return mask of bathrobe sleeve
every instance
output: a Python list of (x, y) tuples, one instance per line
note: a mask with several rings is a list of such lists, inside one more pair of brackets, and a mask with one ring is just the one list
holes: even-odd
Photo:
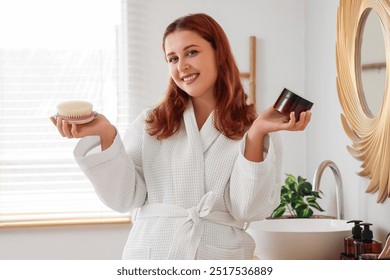
[(144, 112), (132, 123), (126, 133), (125, 139), (121, 140), (118, 132), (112, 145), (107, 149), (103, 151), (93, 152), (96, 147), (100, 146), (100, 138), (95, 136), (84, 137), (78, 143), (74, 151), (76, 161), (93, 185), (97, 194), (104, 204), (116, 211), (121, 212), (128, 212), (135, 208), (142, 206), (145, 201), (147, 192), (142, 167), (142, 139), (145, 132), (144, 125)]
[(225, 193), (225, 201), (230, 212), (235, 219), (249, 222), (263, 219), (270, 216), (273, 211), (280, 203), (281, 175), (282, 149), (280, 135), (277, 133), (271, 133), (266, 137), (264, 145), (265, 147), (264, 160), (261, 162), (255, 162), (249, 161), (244, 157), (244, 153), (247, 134), (246, 133), (240, 144), (240, 151), (231, 176), (230, 184)]

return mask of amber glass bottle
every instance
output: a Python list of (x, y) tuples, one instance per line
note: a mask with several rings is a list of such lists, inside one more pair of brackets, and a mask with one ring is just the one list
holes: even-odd
[(355, 248), (354, 241), (361, 241), (361, 235), (362, 229), (360, 223), (363, 221), (359, 220), (352, 220), (347, 222), (348, 223), (354, 223), (354, 225), (352, 229), (352, 235), (349, 236), (344, 239), (344, 253), (347, 257), (351, 258), (355, 258)]
[(361, 240), (359, 241), (354, 241), (355, 259), (359, 259), (360, 254), (380, 254), (382, 250), (382, 243), (373, 239), (373, 233), (370, 229), (371, 223), (362, 223), (360, 224), (364, 227), (363, 228), (361, 235)]

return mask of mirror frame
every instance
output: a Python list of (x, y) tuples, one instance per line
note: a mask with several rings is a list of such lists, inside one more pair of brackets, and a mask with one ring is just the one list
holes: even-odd
[[(337, 88), (339, 100), (344, 113), (340, 117), (345, 132), (352, 142), (352, 146), (347, 146), (347, 150), (353, 157), (362, 162), (362, 169), (357, 175), (369, 178), (370, 182), (366, 190), (367, 193), (378, 193), (377, 202), (382, 204), (390, 194), (390, 95), (389, 81), (390, 49), (390, 0), (340, 0), (337, 17), (337, 40), (336, 44)], [(365, 101), (361, 75), (361, 43), (364, 26), (369, 11), (376, 13), (381, 21), (386, 53), (386, 78), (384, 95), (380, 111), (374, 116), (368, 114), (369, 110)]]

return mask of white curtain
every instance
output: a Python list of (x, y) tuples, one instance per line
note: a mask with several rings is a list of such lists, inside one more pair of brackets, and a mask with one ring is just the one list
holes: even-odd
[[(12, 42), (12, 38), (0, 44), (0, 227), (42, 224), (59, 224), (66, 223), (128, 221), (129, 214), (115, 213), (101, 203), (88, 180), (75, 163), (72, 152), (77, 140), (63, 139), (48, 118), (56, 112), (56, 103), (65, 100), (86, 100), (92, 102), (95, 110), (106, 115), (117, 128), (121, 134), (133, 118), (130, 114), (128, 89), (134, 86), (129, 80), (126, 26), (126, 1), (115, 0), (51, 1), (39, 0), (35, 1), (25, 1), (30, 11), (25, 18), (16, 16), (18, 6), (10, 1), (10, 6), (2, 5), (2, 22), (7, 20), (6, 13), (14, 14), (8, 18), (7, 27), (19, 24), (24, 28), (14, 28), (24, 34), (9, 34), (15, 38), (20, 38), (20, 42)], [(34, 37), (43, 39), (38, 43), (29, 44), (27, 37), (31, 37), (32, 32)], [(0, 36), (6, 39), (7, 35), (3, 32)]]

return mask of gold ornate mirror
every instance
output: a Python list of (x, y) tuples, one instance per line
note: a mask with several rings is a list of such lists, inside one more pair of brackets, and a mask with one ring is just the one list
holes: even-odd
[[(390, 57), (390, 0), (340, 0), (338, 9), (336, 54), (337, 60), (337, 86), (339, 99), (344, 113), (341, 117), (343, 128), (353, 144), (347, 148), (351, 155), (362, 162), (362, 169), (358, 174), (371, 180), (366, 192), (374, 193), (378, 192), (377, 202), (383, 203), (390, 194), (390, 95), (389, 79)], [(369, 15), (377, 16), (383, 37), (385, 54), (384, 61), (370, 63), (362, 62), (362, 42), (366, 23)], [(384, 92), (373, 92), (363, 85), (362, 72), (366, 70), (367, 65), (384, 68)], [(366, 101), (373, 96), (380, 98), (375, 115), (371, 110)]]

